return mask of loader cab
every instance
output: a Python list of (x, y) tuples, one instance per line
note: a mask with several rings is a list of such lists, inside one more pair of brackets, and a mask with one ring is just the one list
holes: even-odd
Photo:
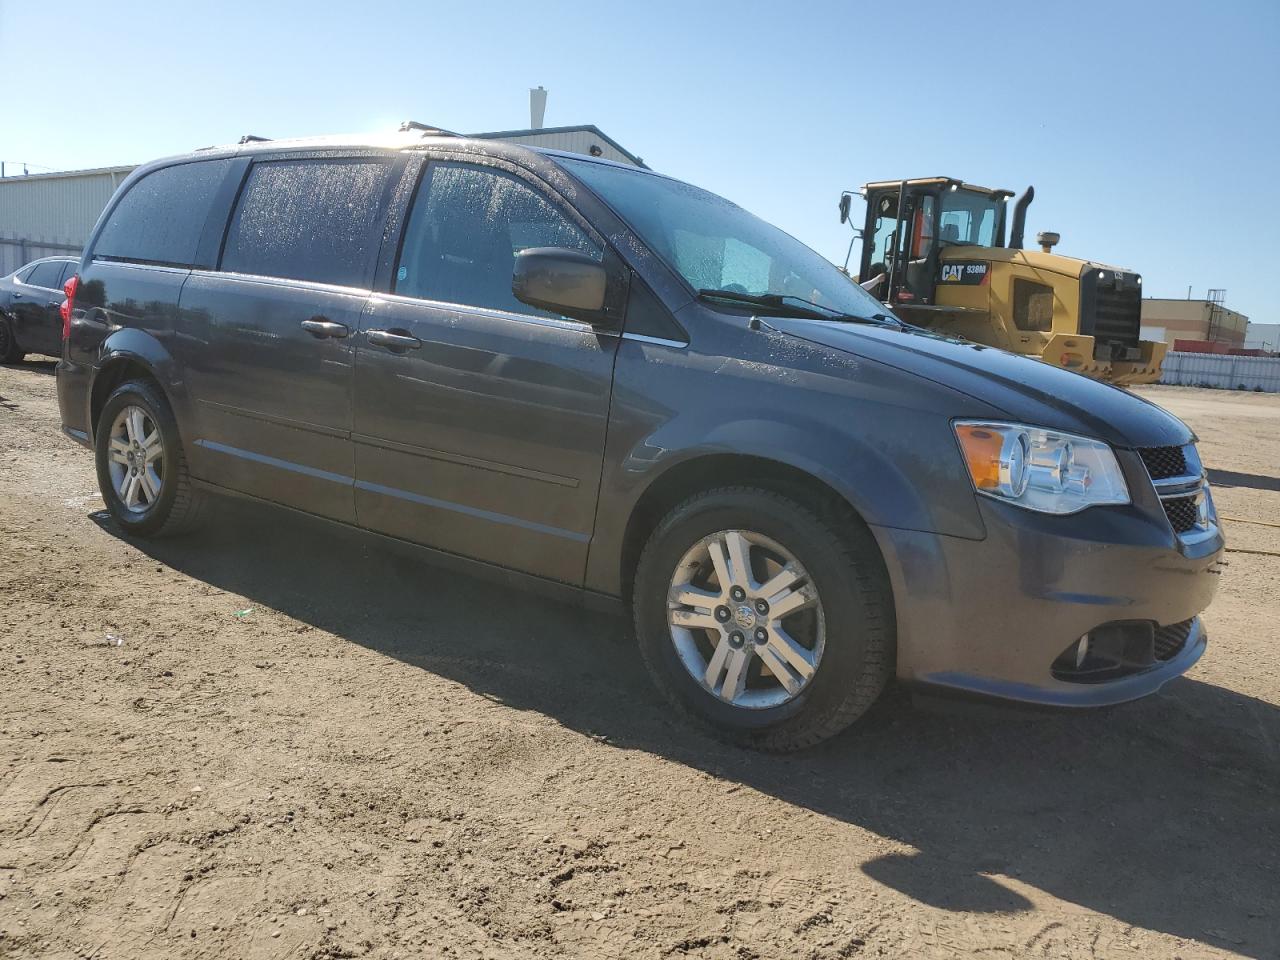
[(985, 248), (1005, 246), (1005, 207), (1011, 192), (980, 187), (947, 178), (867, 183), (861, 191), (866, 200), (866, 218), (862, 234), (862, 253), (857, 280), (880, 300), (898, 308), (927, 307), (937, 304), (937, 286), (940, 281), (965, 283), (980, 275), (977, 271), (967, 273), (956, 252), (966, 247)]

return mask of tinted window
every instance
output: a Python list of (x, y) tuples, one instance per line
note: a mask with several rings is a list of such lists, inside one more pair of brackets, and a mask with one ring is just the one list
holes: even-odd
[(557, 246), (585, 252), (600, 261), (603, 251), (542, 194), (518, 178), (492, 169), (465, 165), (437, 163), (430, 166), (420, 186), (408, 220), (394, 290), (400, 294), (519, 313), (545, 313), (517, 300), (511, 292), (515, 253), (528, 247)]
[(199, 241), (212, 200), (232, 161), (225, 159), (176, 165), (154, 171), (132, 185), (113, 210), (94, 247), (93, 254), (97, 257), (189, 266), (194, 260)]
[(381, 239), (382, 199), (390, 168), (389, 160), (335, 159), (329, 160), (274, 161), (255, 163), (244, 187), (226, 239), (221, 266), (226, 271), (350, 286), (368, 286), (371, 257)]
[(32, 285), (53, 289), (57, 288), (64, 264), (60, 261), (51, 261), (36, 264), (30, 275), (26, 278), (25, 282)]
[(947, 190), (942, 195), (941, 239), (949, 244), (993, 246), (999, 212), (1004, 200), (989, 195), (973, 193), (967, 190)]

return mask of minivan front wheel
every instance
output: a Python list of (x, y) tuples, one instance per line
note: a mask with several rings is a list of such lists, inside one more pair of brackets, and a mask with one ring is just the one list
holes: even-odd
[(645, 661), (658, 684), (676, 704), (731, 740), (768, 750), (793, 750), (812, 745), (840, 731), (864, 712), (883, 690), (893, 668), (894, 626), (891, 591), (878, 549), (868, 530), (853, 517), (823, 518), (789, 498), (767, 490), (728, 488), (697, 495), (676, 507), (658, 526), (644, 550), (636, 572), (633, 600), (637, 632)]
[(95, 439), (96, 464), (101, 494), (113, 517), (127, 533), (145, 537), (176, 533), (193, 526), (202, 511), (205, 496), (192, 486), (175, 418), (167, 401), (155, 384), (139, 380), (123, 383), (108, 397), (99, 418)]

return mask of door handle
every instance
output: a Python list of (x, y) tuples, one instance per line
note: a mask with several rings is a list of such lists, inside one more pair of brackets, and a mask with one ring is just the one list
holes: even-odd
[(12, 295), (14, 299), (21, 299), (25, 296), (21, 292), (15, 291)]
[(347, 326), (343, 324), (329, 321), (321, 317), (317, 317), (300, 322), (301, 327), (318, 339), (331, 338), (344, 338), (348, 336), (349, 330)]
[(372, 344), (386, 347), (394, 351), (401, 351), (411, 349), (419, 349), (423, 343), (420, 339), (411, 335), (384, 330), (375, 329), (367, 331), (367, 339)]

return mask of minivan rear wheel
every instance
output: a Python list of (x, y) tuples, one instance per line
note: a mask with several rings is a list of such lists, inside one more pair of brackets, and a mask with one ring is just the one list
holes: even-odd
[(892, 673), (894, 657), (894, 620), (891, 589), (880, 553), (867, 527), (850, 514), (822, 517), (790, 498), (768, 490), (740, 487), (711, 490), (680, 503), (660, 522), (643, 550), (634, 581), (633, 610), (641, 653), (657, 684), (679, 708), (711, 726), (721, 736), (744, 745), (775, 751), (801, 750), (835, 734), (856, 720), (879, 696)]
[(106, 400), (99, 418), (95, 438), (95, 457), (101, 495), (114, 519), (129, 534), (142, 537), (162, 536), (187, 531), (199, 521), (207, 496), (192, 486), (176, 421), (167, 401), (155, 383), (138, 379), (118, 386)]

